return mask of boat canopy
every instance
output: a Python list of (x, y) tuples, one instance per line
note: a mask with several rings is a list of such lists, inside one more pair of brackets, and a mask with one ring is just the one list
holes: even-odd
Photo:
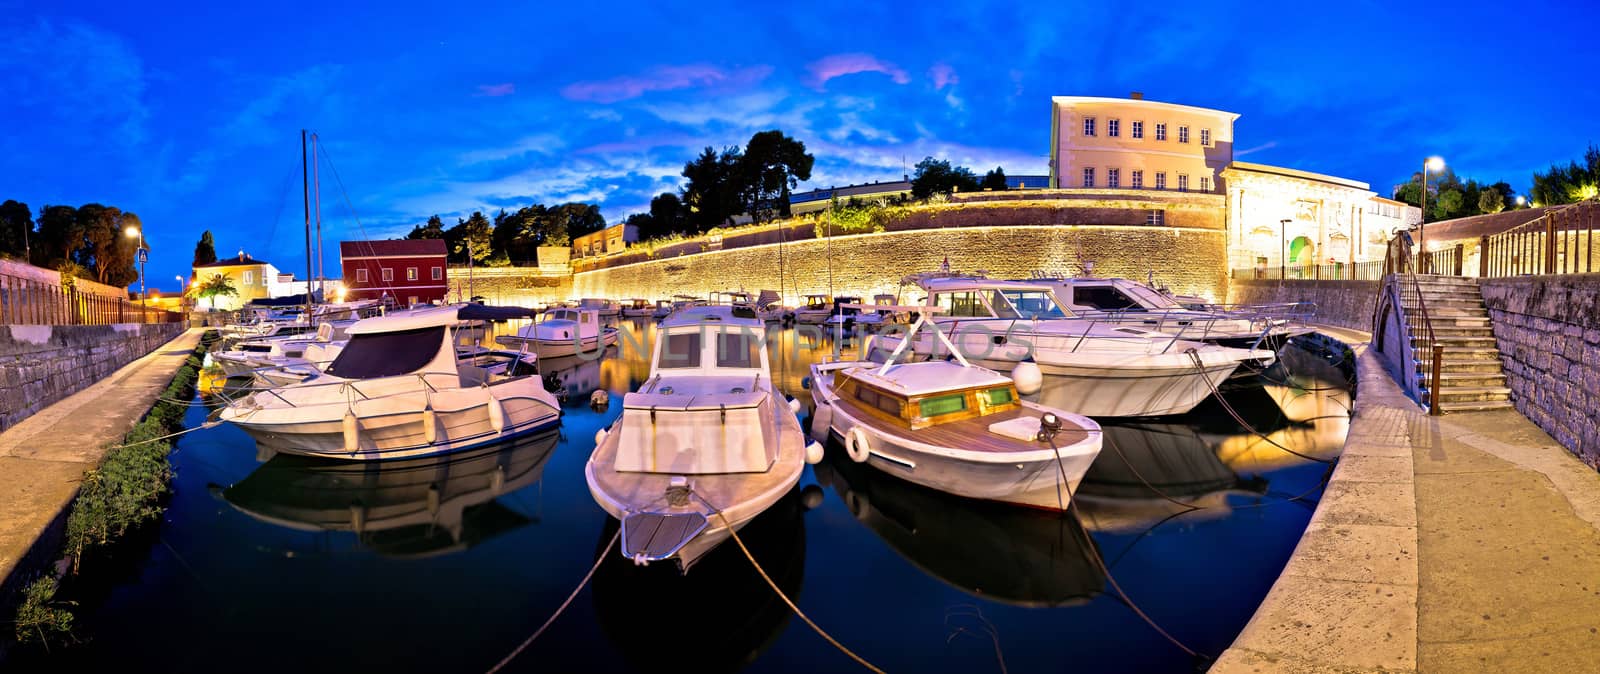
[(411, 329), (353, 334), (347, 344), (326, 370), (326, 374), (347, 379), (368, 379), (401, 375), (417, 372), (436, 360), (442, 350), (449, 347), (446, 325), (426, 325)]
[(478, 304), (467, 304), (458, 309), (457, 316), (458, 320), (507, 320), (525, 318), (532, 318), (537, 315), (537, 311), (530, 308), (514, 307), (489, 306)]

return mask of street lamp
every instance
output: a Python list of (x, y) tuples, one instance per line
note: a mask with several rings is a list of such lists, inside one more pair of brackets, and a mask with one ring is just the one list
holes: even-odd
[(1525, 196), (1519, 195), (1515, 197), (1515, 204), (1519, 207), (1523, 206), (1526, 202)]
[(1293, 220), (1287, 218), (1280, 220), (1280, 279), (1286, 279), (1286, 231), (1287, 225)]
[(137, 252), (140, 269), (141, 307), (141, 323), (147, 321), (146, 309), (147, 303), (147, 295), (145, 279), (145, 247), (142, 235), (142, 228), (130, 226), (125, 229), (125, 235), (131, 238), (138, 238)]
[(1426, 205), (1428, 174), (1430, 170), (1437, 174), (1442, 171), (1445, 165), (1444, 160), (1437, 155), (1426, 159), (1423, 164), (1421, 191), (1421, 220), (1419, 224), (1419, 232), (1418, 243), (1419, 249), (1425, 248), (1425, 237)]

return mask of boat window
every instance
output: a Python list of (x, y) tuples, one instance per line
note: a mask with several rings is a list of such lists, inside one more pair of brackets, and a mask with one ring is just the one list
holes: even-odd
[(1005, 298), (1020, 316), (1029, 319), (1065, 318), (1065, 313), (1056, 303), (1048, 292), (1036, 290), (1008, 290), (1003, 293)]
[(935, 293), (935, 304), (945, 309), (941, 317), (976, 317), (989, 318), (991, 314), (974, 292), (947, 292), (949, 293)]
[(896, 397), (889, 395), (878, 390), (863, 386), (857, 386), (855, 397), (865, 404), (882, 411), (892, 416), (899, 417), (902, 411), (902, 401)]
[(717, 335), (717, 366), (733, 368), (753, 368), (759, 366), (758, 343), (751, 334), (739, 332), (722, 332)]
[(952, 393), (924, 399), (919, 402), (919, 415), (923, 417), (933, 417), (962, 411), (967, 409), (965, 393)]
[(1014, 401), (1011, 387), (1000, 387), (984, 391), (979, 395), (986, 405), (991, 406), (996, 406), (1008, 404)]
[(353, 335), (347, 344), (326, 370), (327, 374), (350, 379), (363, 379), (392, 376), (416, 372), (429, 363), (438, 353), (443, 343), (445, 326), (432, 326), (413, 330)]
[(1109, 286), (1075, 286), (1073, 290), (1073, 303), (1078, 305), (1091, 307), (1103, 310), (1140, 310), (1144, 308), (1135, 301), (1117, 289)]
[(1173, 298), (1151, 288), (1141, 285), (1133, 285), (1127, 288), (1128, 292), (1140, 301), (1145, 307), (1164, 309), (1183, 309), (1184, 307)]
[(1007, 300), (1005, 295), (999, 290), (990, 290), (988, 298), (995, 316), (999, 318), (1004, 318), (1008, 319), (1021, 318), (1020, 314), (1015, 310)]
[(662, 344), (662, 350), (658, 367), (663, 368), (696, 368), (700, 366), (701, 356), (701, 334), (697, 332), (681, 332), (667, 335)]
[(253, 344), (245, 344), (240, 346), (240, 351), (258, 353), (265, 353), (271, 351), (271, 345)]

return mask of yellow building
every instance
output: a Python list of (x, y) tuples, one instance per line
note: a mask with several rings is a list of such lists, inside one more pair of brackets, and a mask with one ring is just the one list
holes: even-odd
[(635, 225), (617, 224), (592, 233), (577, 237), (572, 240), (572, 258), (577, 259), (606, 256), (622, 252), (628, 244), (638, 241), (638, 229)]
[(197, 301), (194, 305), (201, 308), (212, 308), (225, 311), (236, 310), (253, 300), (275, 297), (274, 287), (280, 276), (279, 271), (268, 262), (253, 258), (242, 251), (236, 257), (194, 267), (191, 287), (198, 286), (217, 274), (227, 277), (237, 291), (237, 296), (218, 296)]
[(1376, 196), (1367, 183), (1294, 169), (1236, 161), (1221, 173), (1228, 196), (1229, 265), (1235, 269), (1304, 268), (1311, 265), (1344, 265), (1383, 259), (1385, 244), (1394, 231), (1420, 219), (1420, 209), (1397, 201)]
[(1220, 192), (1220, 172), (1232, 162), (1236, 113), (1148, 100), (1136, 92), (1128, 99), (1096, 97), (1062, 96), (1052, 97), (1052, 131), (1050, 157), (1050, 188), (1140, 189), (1203, 192)]

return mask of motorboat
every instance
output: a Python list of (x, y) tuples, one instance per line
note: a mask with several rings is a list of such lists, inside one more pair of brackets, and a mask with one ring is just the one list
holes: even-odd
[(608, 428), (597, 432), (595, 449), (584, 469), (589, 490), (601, 508), (622, 522), (621, 554), (641, 565), (673, 558), (682, 571), (776, 501), (797, 484), (806, 462), (822, 459), (822, 447), (807, 443), (796, 418), (798, 401), (786, 399), (773, 383), (763, 323), (748, 312), (722, 305), (683, 309), (664, 320), (656, 336), (650, 374), (638, 390), (623, 396), (621, 416)]
[(1118, 278), (1063, 277), (1034, 279), (1051, 285), (1065, 308), (1076, 315), (1147, 327), (1162, 332), (1182, 331), (1187, 338), (1234, 348), (1258, 348), (1278, 353), (1290, 338), (1312, 331), (1302, 322), (1309, 308), (1303, 303), (1260, 305), (1240, 305), (1203, 311), (1192, 310), (1172, 295), (1133, 280)]
[(785, 318), (786, 310), (780, 305), (780, 297), (776, 291), (764, 290), (758, 296), (741, 290), (717, 293), (727, 301), (714, 301), (713, 304), (725, 304), (746, 309), (755, 314), (757, 318), (766, 322), (780, 321)]
[(332, 462), (306, 456), (274, 455), (244, 479), (222, 490), (221, 498), (253, 519), (294, 530), (313, 532), (349, 532), (360, 544), (385, 556), (417, 558), (457, 552), (509, 530), (532, 523), (528, 516), (496, 500), (538, 482), (559, 440), (559, 430), (552, 428), (508, 441), (456, 454), (376, 463)]
[(803, 324), (820, 325), (826, 322), (833, 312), (831, 298), (825, 294), (806, 294), (802, 305), (796, 308), (793, 313), (795, 322)]
[(699, 297), (687, 295), (674, 295), (671, 302), (671, 311), (677, 311), (688, 308), (699, 306), (705, 306), (707, 301)]
[(542, 359), (597, 353), (604, 348), (615, 344), (618, 338), (618, 331), (616, 327), (602, 326), (600, 313), (594, 309), (554, 308), (544, 312), (535, 323), (521, 328), (513, 335), (503, 335), (496, 338), (496, 343), (509, 348), (537, 353), (538, 357)]
[(347, 320), (335, 323), (327, 322), (320, 324), (314, 335), (301, 333), (246, 339), (234, 344), (232, 348), (212, 353), (212, 359), (229, 377), (250, 376), (259, 368), (306, 364), (305, 351), (313, 345), (341, 342), (346, 338), (346, 330), (356, 322)]
[(647, 318), (654, 315), (656, 308), (649, 300), (635, 298), (628, 301), (627, 305), (623, 306), (621, 310), (621, 316), (628, 318)]
[(656, 300), (654, 311), (651, 316), (659, 320), (664, 318), (671, 314), (675, 309), (673, 300)]
[(881, 324), (885, 317), (874, 305), (866, 306), (860, 304), (859, 298), (843, 296), (834, 298), (833, 310), (825, 322), (826, 325), (850, 329), (857, 325), (867, 326)]
[[(1014, 375), (1023, 394), (1036, 395), (1038, 403), (1092, 417), (1137, 417), (1188, 413), (1246, 362), (1269, 363), (1276, 357), (1266, 349), (1236, 349), (1187, 338), (1185, 327), (1169, 333), (1116, 321), (1076, 316), (1059, 303), (1051, 285), (1039, 282), (994, 280), (983, 277), (939, 274), (908, 277), (928, 293), (924, 305), (938, 308), (934, 320), (958, 351), (975, 364)], [(922, 333), (913, 340), (918, 358), (942, 359), (948, 356), (931, 334)], [(904, 335), (883, 334), (873, 344), (885, 352), (896, 349)], [(869, 352), (869, 359), (882, 355)]]
[(825, 431), (842, 442), (850, 459), (904, 480), (958, 496), (1065, 511), (1080, 480), (1102, 448), (1100, 425), (1085, 416), (1022, 400), (1011, 377), (969, 363), (928, 317), (938, 312), (938, 307), (893, 307), (922, 313), (907, 336), (914, 336), (923, 326), (948, 346), (956, 359), (897, 362), (910, 342), (903, 340), (884, 362), (852, 361), (813, 364), (809, 381), (815, 405), (811, 428), (815, 438)]
[(348, 460), (380, 460), (421, 457), (465, 450), (557, 426), (560, 422), (560, 404), (543, 386), (534, 368), (516, 354), (474, 352), (463, 358), (452, 343), (451, 327), (462, 319), (530, 317), (529, 310), (466, 304), (361, 320), (349, 329), (350, 341), (321, 375), (297, 384), (252, 393), (219, 410), (219, 418), (241, 428), (260, 444), (279, 452)]
[(609, 300), (596, 298), (581, 299), (577, 307), (580, 310), (592, 310), (596, 312), (603, 318), (614, 318), (620, 315), (621, 308), (620, 304)]

